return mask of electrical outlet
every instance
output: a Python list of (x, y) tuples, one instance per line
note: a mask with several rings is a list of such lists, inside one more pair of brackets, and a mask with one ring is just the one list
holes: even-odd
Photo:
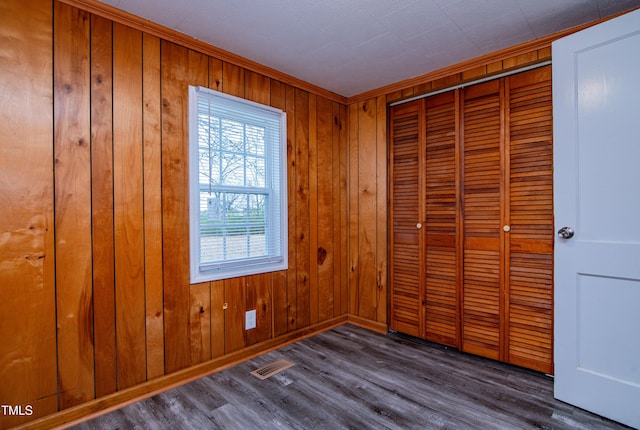
[(251, 310), (246, 312), (245, 317), (245, 330), (248, 330), (256, 328), (256, 310)]

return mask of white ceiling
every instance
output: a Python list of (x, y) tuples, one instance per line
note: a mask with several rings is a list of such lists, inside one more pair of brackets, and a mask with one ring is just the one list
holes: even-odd
[(344, 96), (351, 96), (416, 76), (622, 11), (640, 6), (640, 0), (179, 0), (100, 0), (105, 3), (180, 32)]

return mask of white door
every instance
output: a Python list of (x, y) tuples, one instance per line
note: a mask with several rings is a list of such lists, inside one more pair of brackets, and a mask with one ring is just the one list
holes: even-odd
[(555, 398), (640, 429), (640, 9), (565, 38), (553, 43), (554, 151), (554, 195), (556, 236), (555, 251), (555, 347)]

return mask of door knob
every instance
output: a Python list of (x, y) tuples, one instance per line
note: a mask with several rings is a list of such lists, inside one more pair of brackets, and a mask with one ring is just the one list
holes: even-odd
[(574, 235), (574, 230), (570, 227), (562, 227), (558, 232), (558, 236), (561, 238), (565, 239), (569, 239), (573, 237)]
[(422, 224), (421, 223), (417, 223), (416, 226), (417, 229), (421, 229), (422, 228)]

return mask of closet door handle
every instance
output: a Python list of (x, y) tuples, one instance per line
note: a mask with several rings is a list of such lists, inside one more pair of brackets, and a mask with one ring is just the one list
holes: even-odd
[(417, 223), (416, 226), (417, 229), (421, 229), (422, 228), (422, 224), (421, 223)]

